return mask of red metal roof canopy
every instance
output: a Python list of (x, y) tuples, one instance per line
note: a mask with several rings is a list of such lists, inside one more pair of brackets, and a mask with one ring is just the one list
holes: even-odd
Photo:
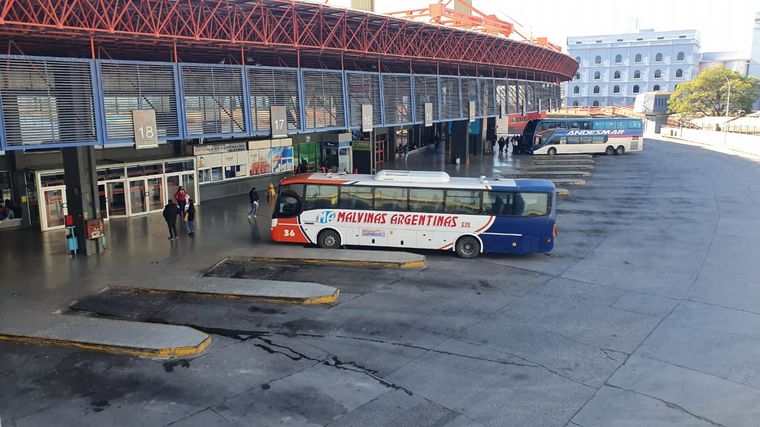
[(499, 70), (518, 70), (527, 77), (553, 81), (570, 80), (579, 66), (571, 57), (544, 47), (494, 36), (359, 11), (296, 1), (274, 0), (5, 0), (0, 8), (0, 31), (6, 38), (23, 40), (26, 36), (70, 42), (77, 39), (120, 45), (192, 44), (197, 49), (226, 47), (235, 49), (272, 50), (309, 54), (327, 54), (402, 60), (413, 62), (478, 66)]

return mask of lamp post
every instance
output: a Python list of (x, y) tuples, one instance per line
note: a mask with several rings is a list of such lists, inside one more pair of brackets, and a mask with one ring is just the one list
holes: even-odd
[(726, 110), (725, 115), (726, 120), (724, 124), (724, 145), (728, 144), (727, 143), (727, 128), (729, 120), (730, 101), (731, 91), (731, 83), (727, 76), (723, 75), (727, 82), (728, 87), (727, 102)]

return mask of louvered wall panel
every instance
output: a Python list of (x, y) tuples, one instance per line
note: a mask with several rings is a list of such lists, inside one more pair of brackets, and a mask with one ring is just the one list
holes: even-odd
[(525, 94), (526, 112), (533, 112), (537, 110), (535, 95), (535, 84), (531, 82), (523, 82), (525, 89)]
[(97, 139), (91, 68), (93, 64), (89, 61), (66, 61), (7, 58), (2, 61), (0, 68), (0, 94), (3, 110), (3, 119), (6, 136), (6, 144), (11, 147), (17, 146), (70, 143), (94, 143)]
[(418, 123), (424, 123), (424, 107), (425, 103), (432, 103), (433, 115), (433, 120), (435, 121), (439, 120), (438, 101), (438, 76), (414, 75), (415, 107), (416, 114), (415, 121)]
[(383, 86), (385, 113), (385, 124), (389, 126), (394, 126), (412, 124), (412, 106), (411, 79), (411, 75), (383, 75)]
[(496, 97), (496, 114), (501, 116), (502, 112), (506, 115), (510, 113), (509, 109), (508, 100), (508, 81), (503, 79), (495, 79)]
[(380, 83), (379, 74), (373, 73), (352, 73), (347, 73), (349, 112), (349, 127), (361, 127), (361, 113), (362, 105), (372, 105), (373, 121), (373, 126), (382, 126), (382, 111), (380, 99)]
[(480, 110), (480, 116), (489, 117), (497, 115), (498, 113), (495, 102), (494, 83), (494, 79), (490, 78), (479, 78)]
[(478, 79), (470, 77), (465, 77), (461, 78), (462, 104), (464, 112), (463, 116), (467, 118), (469, 117), (469, 102), (474, 100), (475, 104), (475, 115), (479, 117), (478, 83)]
[(300, 110), (300, 103), (298, 89), (298, 73), (297, 69), (248, 67), (247, 71), (249, 82), (250, 100), (253, 131), (271, 134), (270, 110), (271, 106), (285, 106), (289, 131), (297, 131), (301, 129)]
[(155, 110), (158, 139), (180, 138), (174, 74), (174, 66), (170, 64), (134, 64), (101, 62), (100, 67), (104, 104), (107, 141), (112, 142), (134, 141), (134, 133), (132, 117), (132, 110), (151, 109)]
[(462, 117), (461, 103), (459, 91), (459, 79), (456, 77), (442, 77), (440, 79), (440, 87), (439, 98), (441, 115), (441, 119), (444, 120), (461, 119)]
[(509, 97), (509, 114), (519, 114), (523, 113), (523, 105), (522, 101), (523, 97), (523, 91), (521, 83), (519, 80), (509, 80), (509, 85), (508, 89)]
[(211, 66), (193, 66), (183, 65), (181, 70), (184, 93), (185, 115), (187, 125), (188, 135), (194, 137), (202, 137), (207, 135), (238, 134), (247, 132), (244, 115), (242, 77), (243, 67)]
[(343, 73), (319, 70), (303, 70), (304, 99), (306, 124), (306, 129), (335, 128), (341, 128), (346, 126), (344, 114), (345, 110), (342, 81)]

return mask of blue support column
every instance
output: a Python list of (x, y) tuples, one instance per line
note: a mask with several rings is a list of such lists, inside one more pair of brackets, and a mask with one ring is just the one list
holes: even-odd
[(385, 110), (385, 101), (384, 86), (383, 77), (382, 73), (378, 73), (379, 91), (380, 100), (381, 118), (382, 126), (386, 126), (386, 122), (387, 120)]
[(174, 75), (175, 92), (178, 124), (180, 138), (184, 140), (188, 138), (188, 132), (187, 127), (185, 105), (183, 84), (181, 70), (181, 66), (179, 63), (175, 63), (173, 67)]
[(96, 60), (90, 60), (90, 75), (91, 73), (93, 103), (95, 119), (96, 138), (97, 144), (105, 145), (108, 140), (104, 106), (104, 93), (102, 85), (100, 61)]
[(248, 67), (244, 65), (242, 68), (241, 76), (242, 80), (243, 99), (244, 117), (246, 129), (248, 135), (252, 135), (254, 133), (251, 107), (250, 98), (250, 88), (248, 76)]
[(459, 102), (459, 119), (464, 118), (464, 108), (462, 94), (462, 80), (461, 76), (458, 76), (457, 79), (458, 84)]
[(341, 70), (342, 90), (343, 94), (344, 116), (344, 126), (347, 130), (351, 124), (350, 121), (350, 105), (348, 95), (348, 90), (347, 75), (345, 70)]
[(417, 100), (415, 88), (415, 83), (414, 74), (409, 75), (410, 80), (411, 100), (411, 122), (416, 124), (416, 106)]
[(443, 121), (442, 115), (441, 96), (440, 97), (441, 92), (440, 77), (438, 74), (436, 77), (436, 94), (437, 104), (436, 102), (437, 108), (437, 118), (439, 121)]
[(300, 113), (301, 129), (305, 133), (307, 128), (306, 123), (306, 111), (304, 95), (305, 91), (304, 92), (303, 71), (301, 68), (298, 68), (297, 76), (298, 82), (298, 92)]

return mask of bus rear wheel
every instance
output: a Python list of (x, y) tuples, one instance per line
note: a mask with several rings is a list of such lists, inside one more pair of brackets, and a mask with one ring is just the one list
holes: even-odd
[(469, 236), (463, 236), (457, 240), (455, 247), (455, 251), (458, 256), (462, 258), (469, 259), (474, 258), (478, 256), (481, 250), (480, 243), (475, 237)]
[(336, 231), (328, 229), (323, 231), (319, 233), (318, 238), (318, 245), (320, 248), (333, 249), (339, 249), (341, 246), (341, 240), (340, 236)]
[(550, 148), (549, 147), (548, 154), (549, 155), (556, 155), (557, 151), (556, 148), (552, 148), (554, 147)]
[(606, 155), (611, 155), (615, 154), (615, 150), (612, 146), (608, 146), (605, 151)]
[(618, 146), (616, 150), (616, 154), (618, 155), (622, 155), (625, 154), (625, 148), (622, 146)]

